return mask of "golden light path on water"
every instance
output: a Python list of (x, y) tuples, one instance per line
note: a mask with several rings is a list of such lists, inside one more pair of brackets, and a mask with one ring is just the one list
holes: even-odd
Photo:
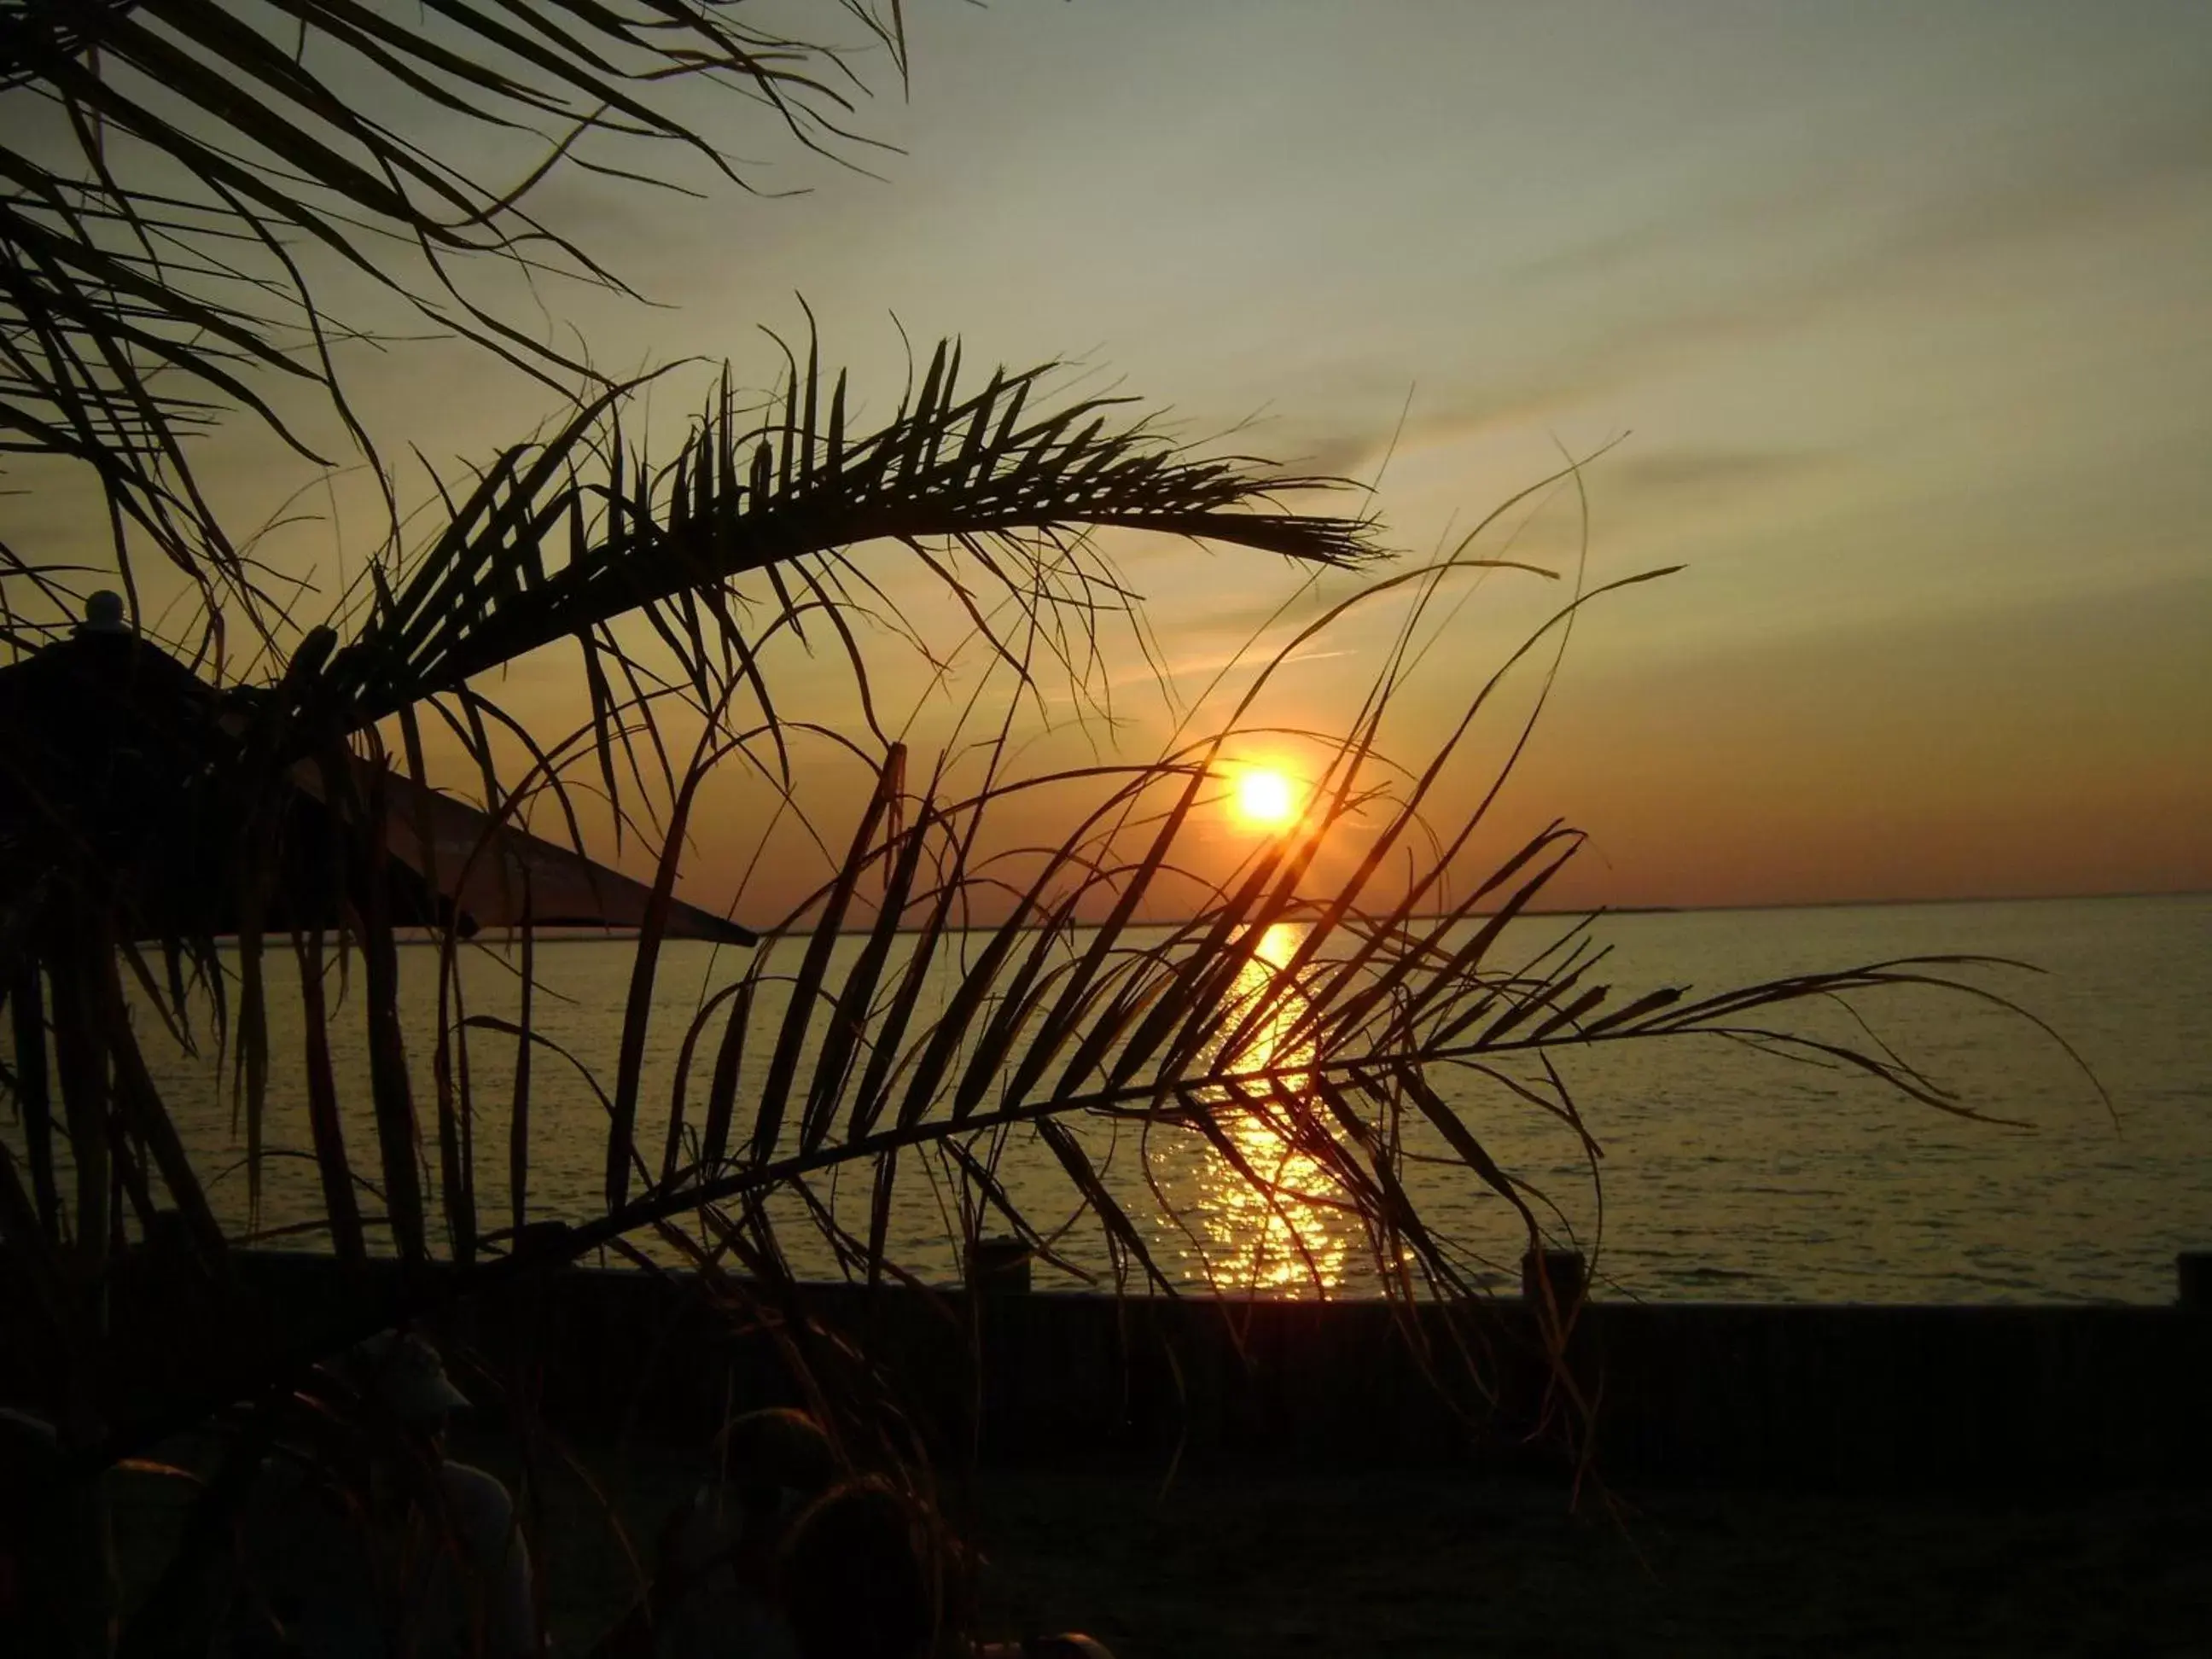
[[(1839, 1072), (1784, 1064), (1727, 1043), (1602, 1046), (1560, 1056), (1607, 1151), (1605, 1273), (1617, 1291), (1652, 1298), (1911, 1303), (2098, 1301), (2170, 1305), (2176, 1252), (2202, 1248), (2212, 1201), (2212, 1103), (2202, 1057), (2212, 1049), (2212, 896), (1611, 916), (1602, 925), (1617, 984), (1716, 986), (1926, 951), (1964, 951), (2042, 965), (2031, 984), (1997, 981), (2066, 1034), (2112, 1092), (2124, 1133), (2063, 1056), (1999, 1012), (1917, 995), (1868, 1006), (1881, 1037), (1976, 1104), (2034, 1124), (2017, 1132), (1954, 1119)], [(1292, 1297), (1376, 1293), (1376, 1265), (1360, 1222), (1317, 1200), (1328, 1188), (1321, 1172), (1243, 1112), (1222, 1117), (1239, 1156), (1290, 1189), (1272, 1206), (1200, 1136), (1178, 1129), (1148, 1137), (1141, 1174), (1112, 1126), (1079, 1126), (1175, 1285)], [(271, 1249), (327, 1249), (307, 1121), (295, 959), (277, 951), (264, 962), (272, 1001), (268, 1148), (258, 1221)], [(188, 1055), (142, 1007), (133, 1020), (218, 1216), (238, 1234), (251, 1224), (233, 1055), (207, 1037)], [(587, 1219), (603, 1203), (606, 1104), (591, 1081), (550, 1064), (533, 1071), (529, 1218)], [(627, 943), (556, 939), (538, 950), (544, 1035), (611, 1078), (633, 959)], [(706, 997), (747, 965), (703, 943), (673, 942), (664, 955), (640, 1095), (643, 1141), (659, 1146), (686, 1031)], [(1499, 1159), (1570, 1202), (1577, 1227), (1591, 1224), (1581, 1150), (1540, 1114), (1446, 1073), (1433, 1082), (1483, 1133)], [(1463, 1171), (1418, 1156), (1437, 1149), (1415, 1126), (1401, 1177), (1425, 1222), (1492, 1257), (1508, 1289), (1518, 1222)], [(471, 1047), (479, 1220), (507, 1212), (511, 1043)], [(892, 1200), (892, 1257), (931, 1283), (954, 1283), (960, 1261), (940, 1196), (919, 1161)], [(364, 1024), (332, 965), (342, 1013), (331, 1030), (347, 1145), (368, 1172), (378, 1164)], [(402, 951), (402, 1018), (418, 1110), (436, 1099), (437, 952)], [(1063, 1170), (1042, 1148), (1018, 1147), (1000, 1176), (1026, 1212), (1057, 1218), (1071, 1199)], [(1109, 1284), (1113, 1264), (1097, 1226), (1072, 1222), (1055, 1248), (1093, 1279), (1044, 1272), (1042, 1288)], [(459, 959), (473, 1010), (513, 1018), (514, 964), (482, 953)], [(843, 1269), (800, 1212), (785, 1234), (801, 1276), (835, 1279)], [(1249, 999), (1290, 962), (1303, 929), (1262, 934), (1255, 967), (1235, 994)], [(1524, 957), (1557, 936), (1554, 919), (1520, 919), (1500, 937), (1501, 957)], [(771, 1034), (784, 1015), (783, 982), (770, 976), (755, 1020)], [(1285, 1047), (1296, 994), (1250, 1046)], [(1819, 1034), (1863, 1042), (1866, 1033), (1838, 1009)], [(22, 1158), (22, 1124), (0, 1106), (0, 1141)], [(840, 943), (832, 975), (848, 972), (867, 941), (858, 933)], [(957, 988), (948, 967), (931, 981), (939, 1006)], [(1283, 1056), (1290, 1081), (1316, 1058), (1295, 1048)], [(425, 1192), (437, 1186), (434, 1130)], [(692, 1067), (693, 1122), (705, 1088)]]
[[(1257, 1112), (1240, 1111), (1224, 1116), (1223, 1128), (1239, 1155), (1270, 1190), (1256, 1188), (1222, 1154), (1209, 1148), (1204, 1162), (1194, 1217), (1205, 1247), (1205, 1266), (1218, 1288), (1317, 1291), (1340, 1286), (1344, 1279), (1355, 1224), (1340, 1209), (1328, 1206), (1334, 1186), (1315, 1159), (1296, 1149)], [(1314, 1049), (1309, 1036), (1291, 1041), (1304, 999), (1294, 989), (1280, 996), (1238, 1056), (1236, 1070), (1249, 1071), (1310, 1061)], [(1275, 923), (1267, 928), (1231, 993), (1239, 1013), (1256, 1002), (1287, 966), (1304, 933), (1294, 924)], [(1291, 1070), (1278, 1086), (1298, 1092), (1309, 1086), (1304, 1075)]]

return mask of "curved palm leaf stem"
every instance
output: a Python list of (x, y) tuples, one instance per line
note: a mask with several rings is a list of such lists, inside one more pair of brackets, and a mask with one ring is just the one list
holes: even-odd
[(1295, 1079), (1320, 1074), (1358, 1082), (1382, 1075), (1402, 1082), (1426, 1066), (1589, 1043), (1620, 1042), (1662, 1035), (1782, 1037), (1856, 1065), (1921, 1102), (1960, 1115), (1984, 1116), (1914, 1086), (1911, 1080), (1838, 1045), (1751, 1028), (1730, 1027), (1661, 1032), (1619, 1030), (1583, 1037), (1521, 1040), (1488, 1047), (1475, 1042), (1411, 1055), (1322, 1056), (1186, 1079), (1171, 1084), (1135, 1083), (1060, 1098), (976, 1110), (954, 1125), (936, 1118), (872, 1132), (859, 1139), (795, 1154), (680, 1189), (642, 1195), (620, 1211), (573, 1228), (562, 1245), (578, 1254), (653, 1221), (809, 1176), (848, 1162), (927, 1144), (954, 1130), (973, 1132), (1036, 1122), (1077, 1113), (1105, 1113), (1153, 1119), (1220, 1111), (1219, 1103), (1193, 1103), (1173, 1113), (1133, 1109), (1168, 1092), (1185, 1096), (1198, 1090), (1239, 1087), (1273, 1090)]

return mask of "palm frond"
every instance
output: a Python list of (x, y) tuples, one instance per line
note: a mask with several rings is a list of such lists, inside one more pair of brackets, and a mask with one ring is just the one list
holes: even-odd
[[(1500, 852), (1425, 830), (1424, 816), (1447, 769), (1466, 765), (1463, 723), (1422, 766), (1395, 767), (1381, 752), (1388, 684), (1328, 751), (1307, 821), (1212, 877), (1190, 838), (1219, 803), (1235, 725), (1141, 763), (1018, 777), (1005, 769), (1003, 730), (981, 787), (953, 789), (943, 765), (917, 787), (893, 748), (829, 880), (767, 934), (754, 959), (707, 994), (683, 1033), (669, 1117), (648, 1159), (641, 1109), (656, 950), (639, 950), (612, 1077), (532, 1024), (528, 950), (521, 1019), (471, 1010), (441, 965), (439, 1024), (454, 1054), (471, 1031), (512, 1038), (521, 1058), (507, 1125), (509, 1228), (478, 1233), (465, 1139), (498, 1105), (442, 1091), (434, 1127), (415, 1110), (398, 1044), (390, 922), (365, 915), (361, 929), (377, 1183), (351, 1175), (333, 1103), (347, 1086), (311, 1051), (306, 1107), (333, 1243), (356, 1258), (370, 1236), (417, 1260), (433, 1253), (423, 1173), (437, 1170), (451, 1252), (473, 1267), (412, 1299), (479, 1290), (650, 1233), (701, 1267), (792, 1279), (794, 1226), (818, 1231), (830, 1260), (868, 1281), (918, 1276), (890, 1214), (902, 1182), (949, 1183), (970, 1232), (992, 1218), (1045, 1259), (1066, 1260), (1068, 1224), (1038, 1214), (1038, 1171), (1058, 1171), (1060, 1203), (1091, 1224), (1114, 1280), (1181, 1292), (1159, 1241), (1190, 1225), (1153, 1166), (1179, 1146), (1217, 1160), (1255, 1205), (1249, 1218), (1325, 1294), (1354, 1237), (1384, 1294), (1474, 1306), (1494, 1276), (1493, 1243), (1447, 1229), (1407, 1188), (1408, 1164), (1453, 1166), (1510, 1212), (1528, 1246), (1553, 1237), (1553, 1202), (1498, 1150), (1499, 1126), (1534, 1109), (1561, 1120), (1595, 1170), (1599, 1146), (1553, 1059), (1589, 1046), (1705, 1038), (1795, 1052), (1858, 1070), (1911, 1098), (1954, 1112), (1974, 1109), (1877, 1043), (1840, 1043), (1790, 1021), (1811, 1000), (1980, 988), (1969, 958), (1881, 963), (1691, 996), (1679, 986), (1613, 992), (1579, 929), (1543, 951), (1502, 959), (1509, 929), (1553, 888), (1580, 839), (1556, 823)], [(66, 1144), (82, 1148), (75, 1222), (112, 1231), (110, 1182), (141, 1212), (154, 1190), (189, 1191), (140, 1121), (109, 1137), (108, 1064), (56, 1042)], [(599, 1204), (565, 1212), (531, 1186), (530, 1055), (543, 1048), (580, 1073), (606, 1114)], [(52, 1153), (0, 1193), (0, 1224), (49, 1250), (31, 1187), (62, 1173)], [(1057, 842), (1004, 833), (1050, 819), (1032, 803), (1090, 788), (1094, 803)], [(685, 796), (744, 741), (710, 717), (678, 786)], [(1354, 879), (1316, 884), (1316, 848), (1355, 829), (1364, 845)], [(363, 1334), (347, 1321), (393, 1316), (382, 1306), (301, 1327), (303, 1358)], [(118, 1429), (102, 1455), (137, 1443), (206, 1404), (185, 1400)], [(1396, 594), (1427, 605), (1437, 583), (1395, 572), (1329, 614)], [(591, 726), (544, 749), (537, 781), (591, 754)], [(655, 891), (666, 894), (684, 841), (682, 805), (666, 823)], [(1011, 1158), (1027, 1171), (1020, 1200), (1000, 1175)], [(312, 670), (293, 682), (302, 702), (326, 684)], [(320, 961), (319, 934), (301, 937), (302, 969)], [(58, 1007), (55, 1037), (82, 1023)], [(58, 1000), (79, 993), (49, 974)]]
[[(1281, 495), (1329, 488), (1337, 481), (1273, 472), (1249, 458), (1192, 456), (1115, 412), (1127, 398), (1094, 398), (1032, 416), (1027, 404), (1054, 366), (994, 374), (979, 392), (958, 392), (959, 346), (939, 345), (918, 395), (883, 427), (858, 436), (844, 429), (845, 376), (824, 400), (814, 362), (768, 411), (741, 410), (724, 389), (675, 457), (657, 469), (625, 449), (616, 392), (588, 406), (550, 441), (507, 450), (483, 471), (441, 534), (321, 679), (320, 693), (348, 723), (368, 723), (562, 638), (592, 641), (610, 621), (634, 611), (648, 616), (703, 698), (710, 678), (751, 670), (749, 642), (719, 597), (726, 584), (747, 574), (792, 573), (827, 617), (846, 607), (831, 586), (856, 546), (887, 541), (909, 547), (982, 619), (963, 581), (925, 550), (927, 543), (957, 543), (1025, 614), (1127, 604), (1127, 593), (1103, 559), (1076, 565), (1037, 553), (1036, 543), (1068, 532), (1118, 529), (1228, 543), (1323, 566), (1358, 566), (1376, 556), (1372, 521), (1297, 513), (1275, 504)], [(609, 653), (604, 644), (587, 647), (587, 666)]]
[[(744, 167), (686, 113), (690, 85), (758, 104), (801, 146), (838, 157), (862, 143), (846, 125), (859, 84), (842, 52), (757, 27), (726, 0), (568, 0), (494, 8), (439, 0), (415, 20), (355, 0), (280, 0), (247, 10), (220, 0), (9, 0), (0, 9), (0, 96), (10, 115), (0, 169), (0, 448), (63, 456), (89, 466), (118, 511), (180, 568), (241, 579), (240, 556), (197, 490), (185, 439), (227, 410), (244, 410), (307, 456), (315, 449), (270, 388), (301, 384), (319, 390), (352, 444), (374, 455), (339, 386), (331, 351), (365, 326), (326, 309), (339, 271), (556, 389), (597, 377), (466, 286), (466, 270), (483, 264), (622, 286), (586, 249), (534, 215), (547, 179), (574, 168), (661, 188), (674, 176), (661, 151), (682, 151), (722, 180), (751, 189)], [(837, 7), (905, 64), (901, 25), (858, 0)], [(486, 147), (517, 155), (512, 179), (485, 177)]]

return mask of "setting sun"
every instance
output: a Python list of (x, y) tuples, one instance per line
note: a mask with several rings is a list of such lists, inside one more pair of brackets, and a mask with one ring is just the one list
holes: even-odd
[(1298, 811), (1298, 789), (1285, 775), (1274, 769), (1255, 768), (1243, 771), (1237, 787), (1236, 807), (1238, 816), (1249, 824), (1266, 828), (1279, 828), (1293, 821)]

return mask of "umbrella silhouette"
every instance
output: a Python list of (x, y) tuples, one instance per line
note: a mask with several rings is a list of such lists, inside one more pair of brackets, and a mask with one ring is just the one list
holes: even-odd
[[(257, 900), (260, 928), (329, 928), (374, 905), (393, 927), (457, 926), (463, 933), (512, 926), (629, 928), (642, 923), (652, 894), (645, 884), (349, 752), (333, 763), (309, 757), (275, 768), (273, 788), (257, 789), (248, 698), (220, 691), (129, 626), (118, 595), (95, 592), (74, 634), (0, 670), (0, 887), (10, 914), (37, 906), (35, 888), (59, 875), (105, 890), (123, 937), (222, 936), (240, 933)], [(665, 926), (668, 936), (750, 945), (754, 933), (713, 913), (675, 901)], [(265, 868), (250, 868), (255, 847), (274, 854)]]

